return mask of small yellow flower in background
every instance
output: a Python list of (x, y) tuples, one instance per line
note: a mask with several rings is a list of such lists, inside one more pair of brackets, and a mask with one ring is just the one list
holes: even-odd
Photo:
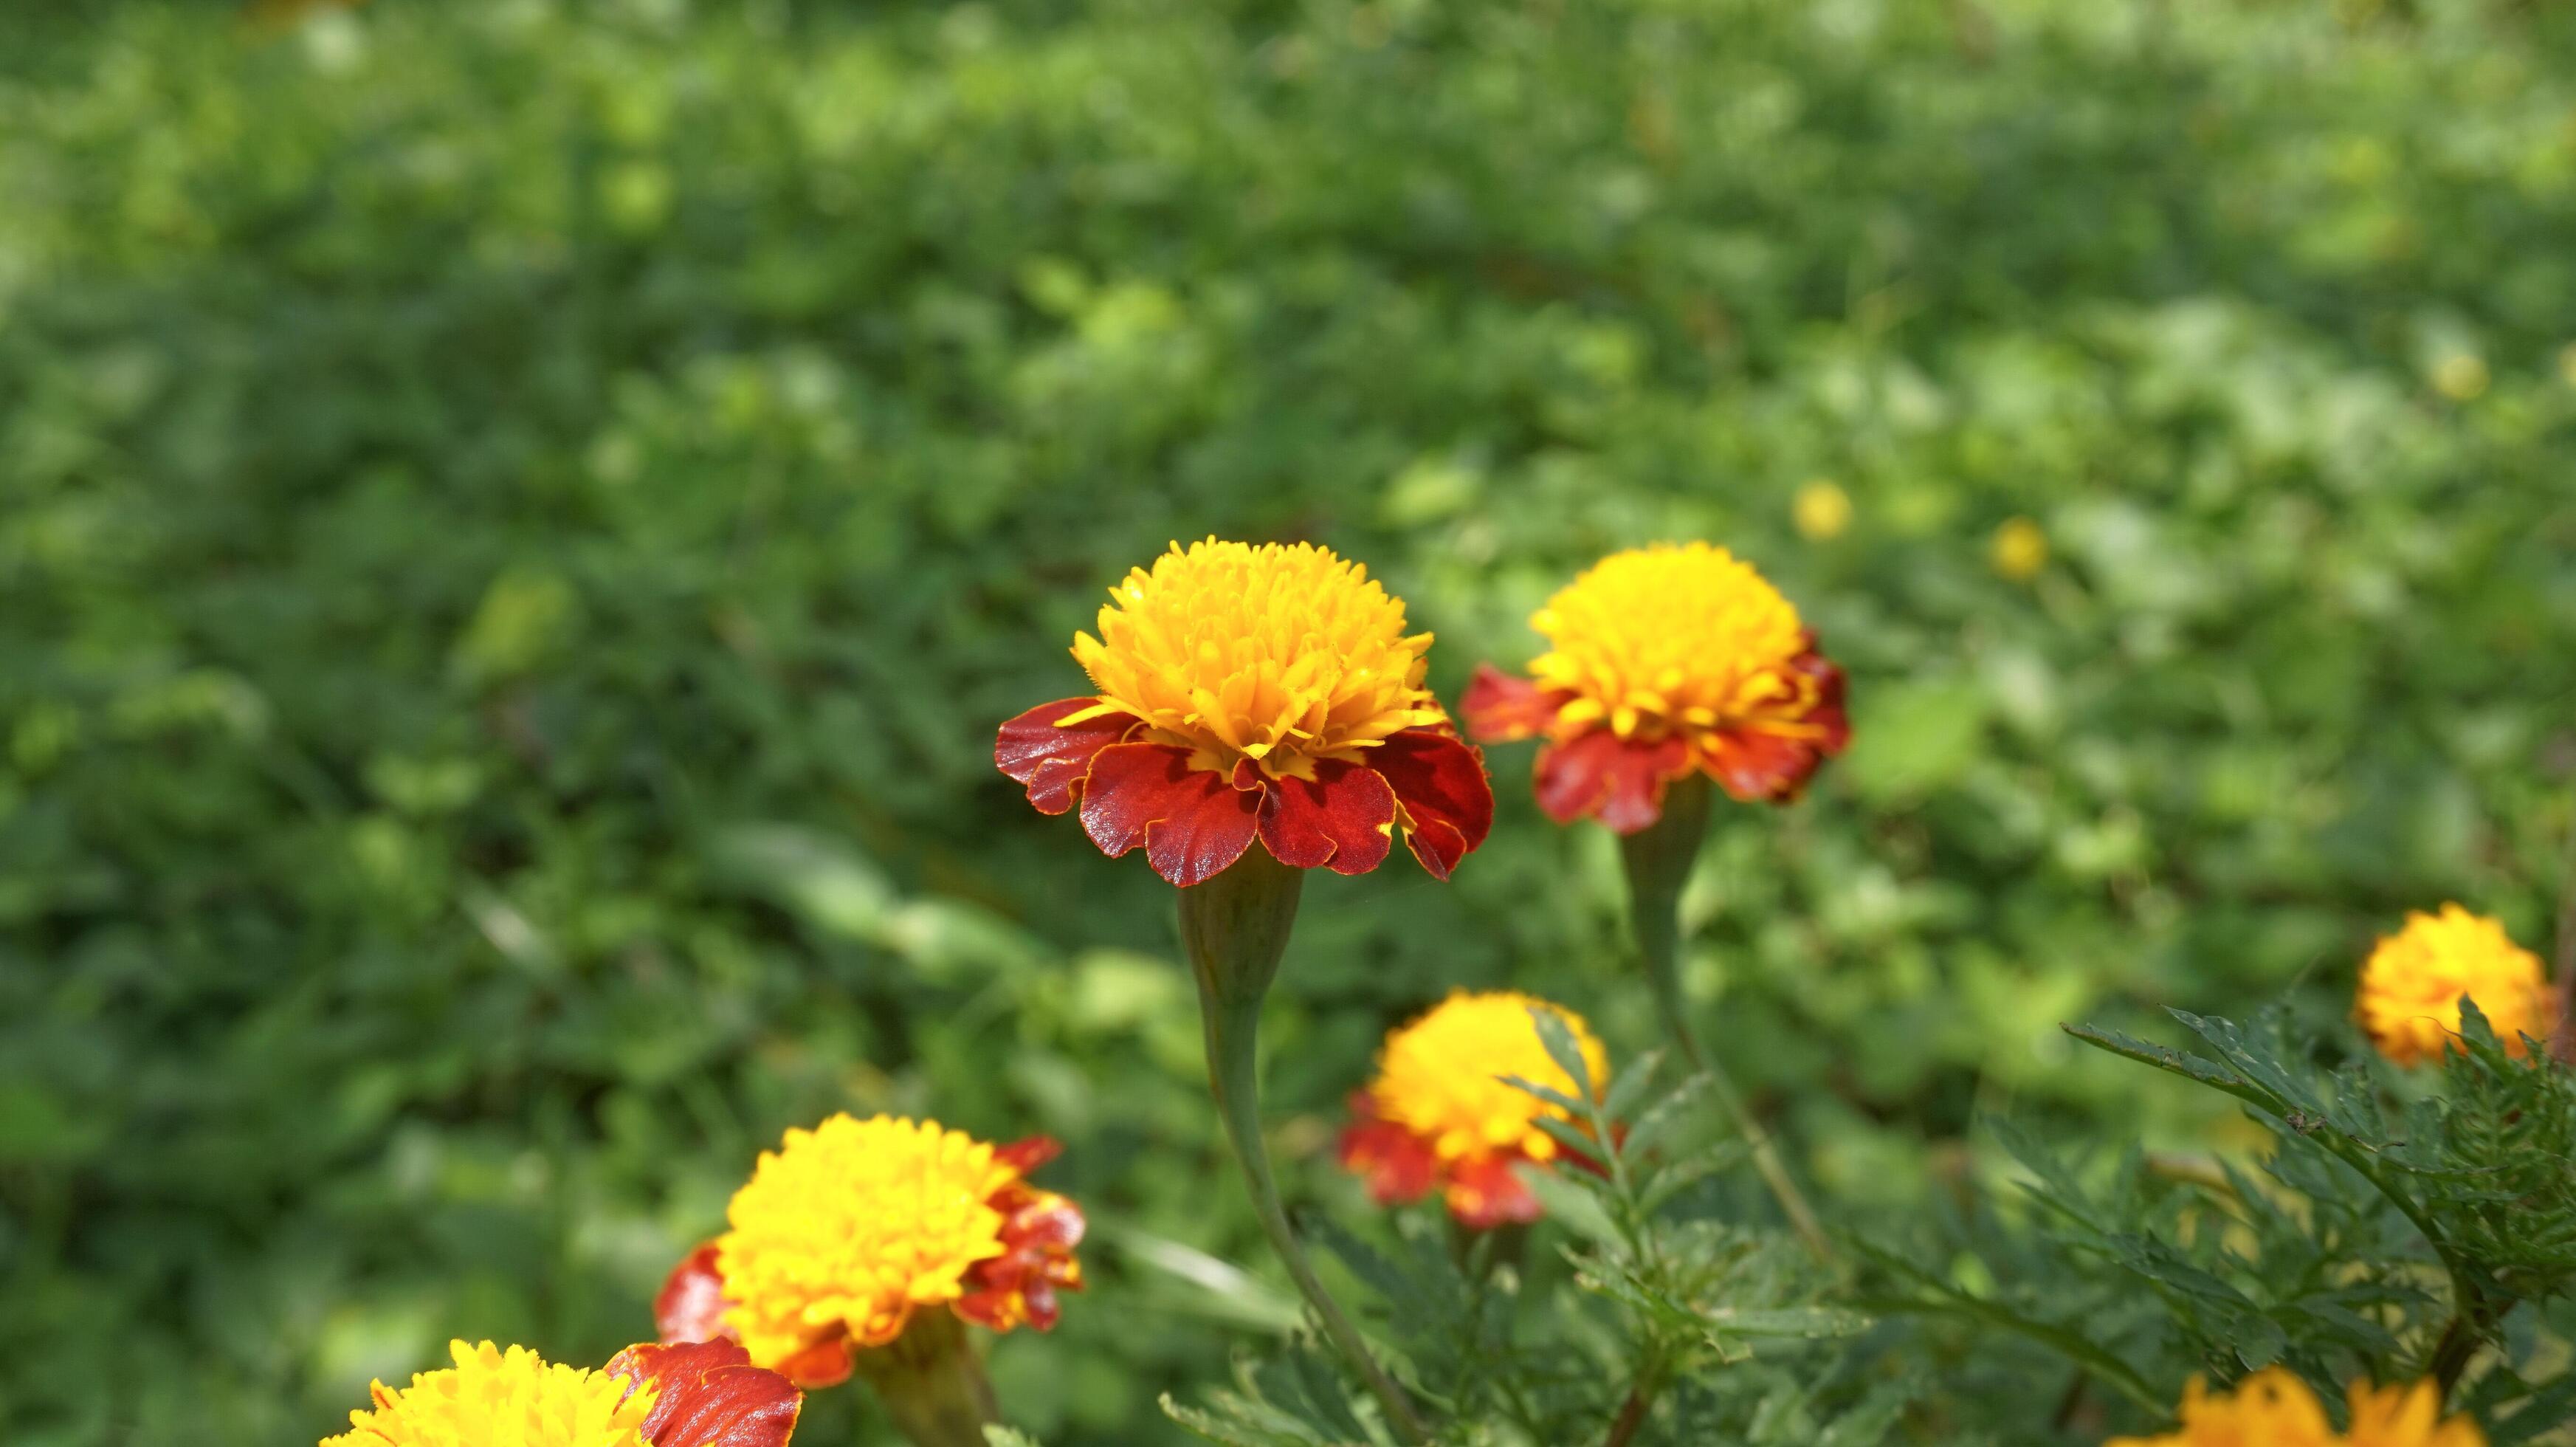
[(2411, 912), (2399, 933), (2381, 939), (2361, 970), (2354, 1016), (2382, 1053), (2401, 1066), (2437, 1059), (2459, 1034), (2462, 994), (2474, 1000), (2508, 1050), (2518, 1058), (2526, 1053), (2521, 1036), (2545, 1038), (2551, 1031), (2552, 1000), (2539, 957), (2513, 943), (2498, 920), (2470, 913), (2455, 903), (2443, 905), (2438, 915)]
[(2011, 581), (2026, 581), (2036, 576), (2049, 562), (2051, 550), (2047, 534), (2036, 522), (2026, 517), (2016, 516), (2001, 524), (1992, 536), (1989, 548), (1990, 563), (1996, 573)]
[(2153, 1438), (2113, 1438), (2105, 1447), (2485, 1447), (2485, 1437), (2466, 1415), (2440, 1421), (2440, 1391), (2430, 1380), (2378, 1390), (2359, 1380), (2348, 1388), (2353, 1420), (2350, 1435), (2336, 1435), (2316, 1395), (2299, 1377), (2275, 1366), (2246, 1377), (2233, 1393), (2210, 1393), (2198, 1377), (2187, 1385), (2179, 1431)]
[(2475, 352), (2453, 351), (2439, 357), (2432, 370), (2432, 381), (2437, 391), (2450, 400), (2461, 403), (2472, 400), (2487, 391), (2491, 379), (2488, 364)]
[(1811, 540), (1826, 541), (1838, 537), (1848, 528), (1855, 510), (1848, 494), (1832, 481), (1820, 478), (1809, 481), (1798, 490), (1793, 503), (1793, 521), (1801, 535)]
[(629, 1347), (600, 1371), (547, 1363), (533, 1350), (451, 1341), (453, 1367), (417, 1373), (405, 1389), (371, 1385), (372, 1408), (351, 1412), (352, 1431), (323, 1441), (319, 1447), (706, 1447), (786, 1447), (801, 1409), (802, 1395), (780, 1375), (750, 1367), (740, 1346), (732, 1343)]
[(1440, 1005), (1387, 1035), (1375, 1081), (1351, 1100), (1356, 1122), (1344, 1134), (1340, 1153), (1343, 1164), (1366, 1178), (1373, 1196), (1387, 1204), (1417, 1199), (1438, 1186), (1454, 1217), (1478, 1229), (1537, 1219), (1539, 1203), (1510, 1169), (1519, 1162), (1547, 1164), (1563, 1154), (1559, 1142), (1537, 1124), (1543, 1118), (1570, 1120), (1569, 1112), (1503, 1081), (1509, 1075), (1576, 1097), (1582, 1089), (1547, 1052), (1530, 1011), (1546, 1009), (1565, 1023), (1577, 1043), (1596, 1092), (1607, 1083), (1607, 1053), (1580, 1015), (1522, 992), (1454, 992)]
[(655, 1307), (666, 1342), (738, 1338), (754, 1362), (807, 1387), (829, 1386), (849, 1376), (854, 1354), (892, 1344), (921, 1311), (940, 1311), (1001, 1332), (1025, 1324), (1047, 1331), (1058, 1319), (1057, 1290), (1079, 1290), (1083, 1280), (1073, 1252), (1084, 1234), (1084, 1217), (1065, 1197), (1033, 1187), (1023, 1177), (1059, 1151), (1056, 1142), (1039, 1136), (999, 1148), (929, 1121), (836, 1114), (812, 1130), (789, 1129), (779, 1150), (762, 1153), (751, 1180), (736, 1193), (727, 1212), (731, 1230), (696, 1251), (672, 1273)]

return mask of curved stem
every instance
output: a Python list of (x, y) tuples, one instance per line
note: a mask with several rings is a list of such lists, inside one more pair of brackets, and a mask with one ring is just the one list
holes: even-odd
[(1820, 1261), (1834, 1259), (1829, 1240), (1765, 1127), (1749, 1109), (1726, 1072), (1700, 1042), (1690, 1020), (1679, 977), (1680, 937), (1679, 900), (1705, 835), (1711, 794), (1706, 778), (1696, 773), (1669, 786), (1658, 822), (1620, 840), (1630, 894), (1632, 927), (1650, 985), (1671, 1038), (1689, 1064), (1708, 1078), (1712, 1092), (1746, 1141), (1754, 1164), (1796, 1232)]
[(1407, 1443), (1424, 1443), (1429, 1436), (1409, 1398), (1370, 1353), (1363, 1338), (1324, 1287), (1290, 1225), (1269, 1163), (1261, 1131), (1258, 1086), (1258, 1029), (1261, 1006), (1292, 927), (1302, 877), (1255, 845), (1234, 865), (1210, 881), (1180, 891), (1180, 928), (1199, 988), (1212, 1095), (1264, 1232), (1332, 1344), (1343, 1354), (1384, 1409), (1391, 1427)]

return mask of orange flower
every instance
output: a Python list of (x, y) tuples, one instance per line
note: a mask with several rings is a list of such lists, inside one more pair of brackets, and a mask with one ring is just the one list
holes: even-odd
[(1523, 680), (1480, 666), (1462, 703), (1469, 730), (1482, 741), (1545, 738), (1535, 769), (1541, 807), (1560, 824), (1595, 815), (1622, 835), (1638, 832), (1658, 820), (1667, 784), (1702, 771), (1741, 801), (1776, 801), (1794, 797), (1823, 759), (1840, 752), (1848, 741), (1843, 673), (1823, 657), (1794, 607), (1757, 572), (1721, 548), (1693, 543), (1656, 546), (1612, 554), (1560, 591), (1530, 621), (1552, 644)]
[(2277, 1366), (2249, 1375), (2233, 1393), (2210, 1393), (2197, 1376), (2186, 1386), (2179, 1431), (2154, 1438), (2113, 1438), (2105, 1447), (2485, 1447), (2485, 1436), (2466, 1415), (2440, 1420), (2441, 1393), (2431, 1380), (2377, 1390), (2365, 1381), (2354, 1381), (2347, 1390), (2353, 1424), (2348, 1435), (2335, 1434), (2315, 1393), (2299, 1377)]
[(460, 1340), (449, 1344), (454, 1366), (416, 1374), (406, 1389), (372, 1383), (370, 1408), (351, 1412), (351, 1431), (322, 1441), (321, 1447), (491, 1447), (499, 1442), (534, 1447), (787, 1447), (801, 1408), (802, 1394), (781, 1375), (751, 1366), (743, 1347), (731, 1342), (630, 1346), (597, 1371), (549, 1363), (523, 1347), (500, 1348), (488, 1341), (472, 1346)]
[(2360, 973), (2354, 1015), (2383, 1054), (2402, 1067), (2436, 1059), (2458, 1043), (2462, 996), (2473, 999), (2510, 1055), (2525, 1056), (2524, 1036), (2545, 1039), (2551, 1032), (2555, 1006), (2539, 957), (2513, 943), (2497, 920), (2472, 914), (2455, 903), (2444, 905), (2438, 915), (2413, 912), (2397, 934), (2380, 939)]
[(1175, 886), (1194, 886), (1230, 867), (1257, 838), (1282, 864), (1358, 875), (1378, 867), (1400, 835), (1427, 871), (1444, 880), (1490, 829), (1492, 797), (1479, 754), (1457, 738), (1422, 680), (1430, 634), (1406, 635), (1404, 607), (1359, 567), (1311, 545), (1250, 545), (1207, 539), (1130, 572), (1098, 615), (1100, 634), (1077, 633), (1073, 652), (1099, 691), (1038, 706), (1002, 725), (995, 762), (1048, 815), (1079, 809), (1086, 832), (1112, 858), (1142, 845), (1153, 868)]
[(1539, 1219), (1541, 1205), (1512, 1169), (1521, 1164), (1549, 1165), (1564, 1148), (1537, 1122), (1570, 1119), (1568, 1112), (1504, 1081), (1513, 1076), (1573, 1097), (1581, 1088), (1546, 1052), (1530, 1012), (1545, 1008), (1567, 1023), (1597, 1089), (1608, 1078), (1607, 1054), (1579, 1015), (1518, 992), (1453, 993), (1441, 1004), (1386, 1036), (1375, 1081), (1350, 1101), (1355, 1119), (1340, 1141), (1341, 1164), (1363, 1177), (1381, 1205), (1415, 1201), (1437, 1187), (1458, 1222), (1476, 1230)]
[(1025, 1324), (1048, 1331), (1059, 1318), (1058, 1290), (1080, 1290), (1083, 1276), (1074, 1253), (1086, 1230), (1081, 1211), (1061, 1195), (1036, 1188), (1023, 1178), (1061, 1150), (1055, 1141), (1039, 1136), (998, 1148), (933, 1123), (882, 1116), (862, 1121), (841, 1113), (812, 1130), (789, 1130), (780, 1151), (764, 1152), (752, 1180), (737, 1192), (727, 1212), (733, 1229), (696, 1249), (669, 1277), (655, 1304), (664, 1341), (740, 1340), (755, 1360), (806, 1387), (831, 1386), (850, 1375), (854, 1352), (891, 1345), (918, 1311), (939, 1309), (999, 1332)]

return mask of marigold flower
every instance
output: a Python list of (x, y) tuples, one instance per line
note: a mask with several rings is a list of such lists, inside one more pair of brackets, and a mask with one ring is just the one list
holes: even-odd
[(1823, 759), (1841, 752), (1848, 739), (1842, 671), (1823, 657), (1792, 604), (1752, 568), (1718, 547), (1699, 542), (1629, 550), (1604, 559), (1557, 594), (1529, 621), (1551, 644), (1523, 680), (1480, 666), (1463, 701), (1468, 727), (1481, 740), (1545, 737), (1535, 770), (1540, 806), (1561, 824), (1592, 814), (1624, 835), (1655, 823), (1667, 784), (1703, 770), (1737, 799), (1771, 801), (1793, 798)]
[(1607, 1053), (1579, 1015), (1535, 997), (1515, 992), (1452, 992), (1446, 1001), (1386, 1036), (1374, 1082), (1350, 1100), (1355, 1120), (1340, 1140), (1340, 1162), (1363, 1178), (1380, 1204), (1409, 1203), (1440, 1187), (1449, 1210), (1460, 1223), (1478, 1229), (1538, 1219), (1540, 1204), (1511, 1168), (1521, 1162), (1547, 1164), (1564, 1150), (1538, 1123), (1542, 1119), (1570, 1120), (1569, 1112), (1504, 1082), (1513, 1076), (1575, 1097), (1582, 1088), (1547, 1052), (1529, 1011), (1544, 1008), (1565, 1022), (1577, 1042), (1596, 1090), (1608, 1077)]
[(1431, 634), (1405, 634), (1405, 608), (1359, 567), (1313, 545), (1247, 544), (1206, 539), (1131, 571), (1099, 614), (1099, 636), (1077, 632), (1073, 651), (1099, 692), (1040, 705), (1001, 726), (995, 760), (1044, 814), (1080, 807), (1086, 833), (1113, 858), (1142, 844), (1152, 867), (1176, 886), (1197, 885), (1233, 864), (1256, 837), (1281, 863), (1357, 875), (1379, 866), (1399, 832), (1428, 872), (1443, 880), (1489, 831), (1492, 799), (1479, 754), (1456, 737), (1435, 698), (1422, 684)]
[(2382, 1053), (2400, 1066), (2436, 1059), (2455, 1043), (2461, 1027), (2460, 997), (2473, 999), (2511, 1055), (2525, 1056), (2524, 1036), (2545, 1040), (2550, 1033), (2554, 1004), (2540, 959), (2512, 942), (2499, 922), (2448, 903), (2435, 915), (2412, 911), (2399, 933), (2381, 939), (2361, 970), (2354, 1016)]
[(751, 1366), (743, 1347), (729, 1342), (630, 1346), (599, 1371), (548, 1363), (527, 1348), (450, 1342), (453, 1367), (418, 1373), (406, 1389), (371, 1384), (372, 1407), (351, 1412), (352, 1431), (322, 1441), (321, 1447), (696, 1447), (786, 1447), (801, 1409), (801, 1393), (780, 1374)]
[(1080, 1290), (1083, 1277), (1074, 1253), (1086, 1230), (1082, 1214), (1066, 1197), (1031, 1186), (1024, 1177), (1061, 1150), (1044, 1136), (996, 1147), (928, 1121), (836, 1114), (812, 1130), (790, 1129), (780, 1150), (766, 1153), (728, 1208), (730, 1231), (699, 1248), (672, 1273), (655, 1304), (664, 1341), (736, 1338), (756, 1361), (809, 1388), (831, 1385), (850, 1375), (853, 1351), (885, 1346), (900, 1336), (917, 1311), (944, 1308), (964, 1320), (1003, 1332), (1024, 1324), (1048, 1331), (1059, 1318), (1058, 1290)]
[(2463, 1415), (2440, 1421), (2441, 1393), (2431, 1380), (2376, 1390), (2365, 1381), (2354, 1381), (2348, 1390), (2353, 1425), (2348, 1435), (2336, 1435), (2316, 1395), (2297, 1375), (2274, 1366), (2247, 1377), (2233, 1393), (2210, 1393), (2197, 1376), (2186, 1387), (2180, 1431), (2156, 1437), (2112, 1439), (2105, 1447), (2485, 1447), (2485, 1437), (2473, 1420)]

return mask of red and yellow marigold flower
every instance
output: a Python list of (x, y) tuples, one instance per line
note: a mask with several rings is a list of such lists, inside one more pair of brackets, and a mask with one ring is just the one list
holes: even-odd
[(801, 1392), (778, 1373), (753, 1367), (738, 1343), (711, 1342), (677, 1346), (646, 1344), (626, 1348), (599, 1371), (548, 1363), (527, 1348), (451, 1342), (452, 1367), (417, 1373), (407, 1388), (371, 1385), (372, 1407), (351, 1412), (351, 1431), (322, 1441), (321, 1447), (677, 1447), (787, 1447), (802, 1404)]
[(807, 1387), (831, 1386), (850, 1375), (854, 1353), (894, 1343), (918, 1311), (943, 1311), (996, 1331), (1052, 1328), (1059, 1316), (1058, 1292), (1083, 1285), (1075, 1250), (1085, 1233), (1085, 1218), (1071, 1202), (1024, 1179), (1061, 1149), (1044, 1136), (996, 1147), (930, 1121), (837, 1114), (812, 1130), (790, 1129), (779, 1151), (762, 1153), (752, 1178), (731, 1200), (728, 1232), (699, 1248), (672, 1273), (655, 1304), (664, 1341), (738, 1339), (756, 1361)]
[(2179, 1431), (2155, 1437), (2114, 1439), (2105, 1447), (2485, 1447), (2485, 1437), (2473, 1420), (2463, 1415), (2441, 1420), (2441, 1392), (2432, 1380), (2380, 1389), (2358, 1380), (2348, 1389), (2352, 1426), (2347, 1434), (2335, 1434), (2318, 1398), (2301, 1378), (2275, 1366), (2248, 1376), (2233, 1392), (2210, 1393), (2198, 1377), (2187, 1384)]
[(1001, 726), (995, 762), (1048, 815), (1076, 809), (1093, 842), (1114, 858), (1142, 845), (1153, 868), (1174, 885), (1193, 886), (1230, 867), (1256, 839), (1284, 864), (1358, 875), (1382, 864), (1399, 834), (1428, 871), (1444, 880), (1490, 829), (1492, 797), (1479, 755), (1456, 737), (1423, 679), (1430, 634), (1407, 634), (1404, 606), (1361, 568), (1315, 546), (1222, 542), (1208, 538), (1130, 572), (1098, 615), (1099, 634), (1078, 633), (1072, 650), (1098, 692), (1043, 704)]
[(1659, 819), (1665, 787), (1699, 770), (1741, 801), (1777, 801), (1793, 797), (1824, 758), (1840, 753), (1848, 741), (1843, 672), (1824, 658), (1794, 606), (1756, 571), (1721, 548), (1696, 542), (1634, 549), (1607, 557), (1556, 594), (1530, 621), (1551, 645), (1520, 679), (1480, 666), (1462, 703), (1468, 728), (1479, 740), (1545, 739), (1535, 770), (1540, 806), (1561, 824), (1592, 815), (1622, 834), (1639, 832)]
[(2498, 920), (2470, 913), (2455, 903), (2443, 905), (2438, 915), (2412, 912), (2399, 932), (2381, 939), (2361, 970), (2354, 1017), (2385, 1056), (2401, 1066), (2437, 1059), (2457, 1041), (2461, 1024), (2460, 997), (2472, 998), (2510, 1054), (2525, 1056), (2524, 1036), (2546, 1041), (2553, 1023), (2554, 1003), (2540, 958), (2514, 944)]
[(1432, 1010), (1387, 1035), (1376, 1078), (1351, 1101), (1355, 1120), (1340, 1140), (1340, 1161), (1364, 1178), (1373, 1197), (1383, 1204), (1409, 1203), (1438, 1187), (1451, 1214), (1463, 1224), (1479, 1230), (1539, 1218), (1540, 1204), (1512, 1169), (1522, 1163), (1549, 1165), (1566, 1151), (1538, 1122), (1569, 1119), (1569, 1112), (1504, 1081), (1513, 1076), (1573, 1097), (1582, 1089), (1546, 1051), (1530, 1011), (1547, 1009), (1568, 1025), (1597, 1090), (1608, 1076), (1606, 1052), (1579, 1015), (1523, 993), (1456, 991)]

